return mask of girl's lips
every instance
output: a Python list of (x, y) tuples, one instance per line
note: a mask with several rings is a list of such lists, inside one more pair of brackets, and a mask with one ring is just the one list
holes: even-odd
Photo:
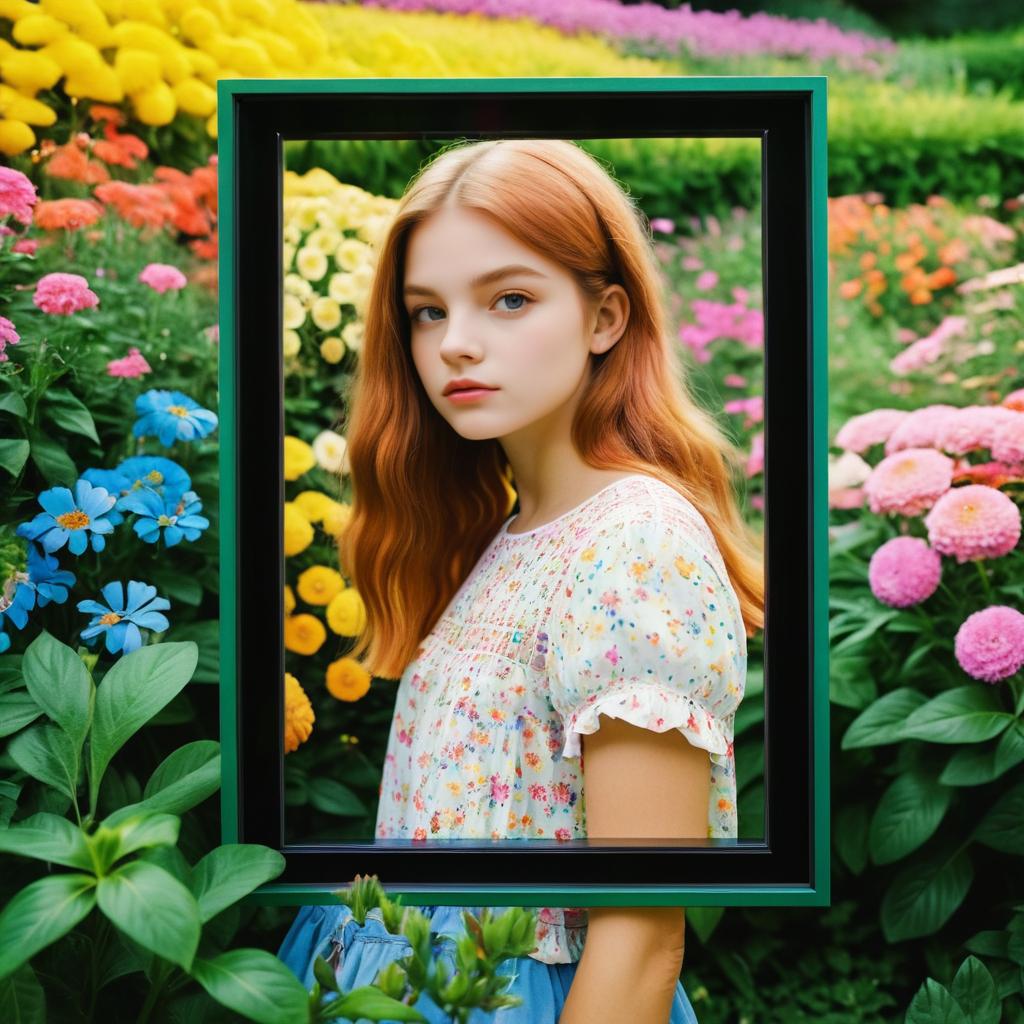
[(456, 402), (464, 402), (473, 401), (490, 394), (499, 389), (475, 388), (470, 389), (461, 389), (450, 392), (446, 397)]

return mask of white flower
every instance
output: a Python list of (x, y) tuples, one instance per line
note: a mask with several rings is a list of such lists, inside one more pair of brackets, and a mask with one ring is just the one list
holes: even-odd
[(347, 347), (352, 350), (358, 352), (362, 351), (364, 336), (365, 326), (363, 322), (359, 321), (352, 321), (343, 328), (341, 335), (342, 339)]
[(323, 430), (314, 440), (312, 444), (313, 452), (319, 466), (326, 471), (334, 473), (341, 472), (347, 473), (349, 469), (347, 455), (347, 443), (344, 437), (331, 430)]
[(829, 491), (836, 491), (858, 486), (864, 482), (872, 472), (872, 467), (856, 453), (848, 451), (835, 460), (829, 455), (828, 478)]

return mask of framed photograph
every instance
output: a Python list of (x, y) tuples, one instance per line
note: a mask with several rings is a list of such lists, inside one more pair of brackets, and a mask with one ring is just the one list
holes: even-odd
[[(387, 890), (414, 905), (621, 906), (827, 905), (829, 900), (826, 77), (660, 77), (654, 78), (223, 80), (218, 83), (220, 289), (222, 842), (259, 843), (282, 851), (287, 870), (250, 899), (282, 905), (328, 903), (358, 875), (377, 875)], [(651, 777), (669, 821), (688, 806), (695, 834), (611, 834), (586, 817), (586, 752), (615, 720), (657, 734), (674, 757), (707, 755), (699, 788)], [(635, 784), (615, 791), (620, 808), (642, 803)]]

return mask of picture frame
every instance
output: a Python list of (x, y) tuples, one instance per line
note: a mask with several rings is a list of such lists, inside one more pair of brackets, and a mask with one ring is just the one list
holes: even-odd
[[(669, 77), (645, 78), (345, 79), (230, 79), (218, 81), (220, 263), (221, 584), (220, 687), (223, 843), (261, 843), (280, 851), (288, 864), (280, 877), (247, 897), (251, 903), (285, 905), (328, 903), (359, 874), (377, 875), (390, 893), (413, 905), (620, 906), (825, 906), (830, 899), (827, 432), (827, 252), (826, 77)], [(765, 559), (766, 601), (764, 664), (764, 840), (690, 840), (686, 847), (615, 839), (571, 843), (449, 840), (287, 845), (284, 840), (283, 723), (283, 457), (281, 248), (283, 149), (287, 139), (426, 139), (511, 137), (594, 138), (737, 137), (761, 139), (764, 344)]]

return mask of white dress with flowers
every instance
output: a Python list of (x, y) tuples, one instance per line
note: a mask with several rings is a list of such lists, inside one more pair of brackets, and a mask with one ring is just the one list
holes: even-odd
[[(567, 840), (587, 837), (580, 737), (598, 731), (602, 714), (657, 732), (678, 729), (688, 742), (710, 752), (709, 838), (737, 837), (733, 724), (744, 691), (747, 651), (739, 604), (711, 532), (698, 510), (674, 489), (651, 477), (635, 475), (617, 480), (556, 520), (523, 534), (508, 534), (509, 516), (421, 646), (399, 682), (380, 791), (376, 837), (420, 840), (453, 838)], [(548, 964), (579, 961), (586, 935), (587, 909), (541, 908), (533, 958)]]

